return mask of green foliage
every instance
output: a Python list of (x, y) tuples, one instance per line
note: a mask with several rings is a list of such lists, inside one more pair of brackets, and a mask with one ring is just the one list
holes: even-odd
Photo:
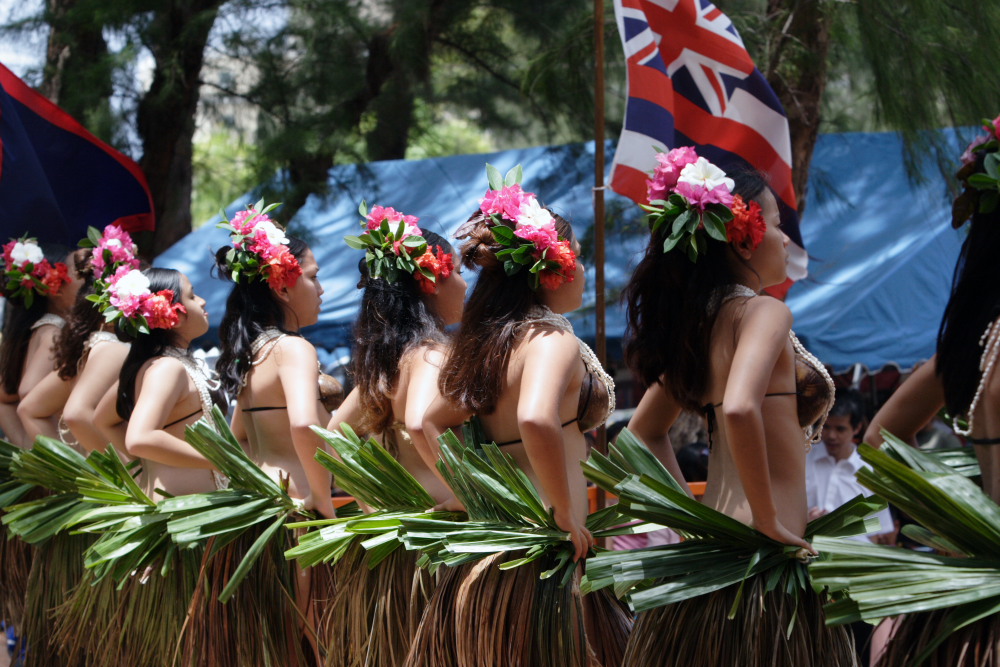
[[(747, 525), (708, 507), (690, 497), (646, 447), (625, 428), (610, 448), (607, 456), (595, 451), (583, 466), (588, 479), (619, 497), (618, 511), (627, 516), (674, 529), (689, 539), (676, 545), (602, 554), (588, 560), (588, 570), (583, 585), (584, 591), (613, 586), (617, 595), (627, 595), (630, 605), (637, 612), (681, 601), (745, 582), (749, 577), (767, 574), (767, 591), (786, 581), (786, 592), (792, 595), (808, 587), (802, 549), (777, 542)], [(877, 526), (877, 519), (867, 517), (885, 507), (884, 501), (859, 496), (833, 512), (808, 524), (805, 535), (808, 540), (819, 534), (845, 536), (867, 532)], [(730, 615), (734, 615), (740, 598), (737, 594)]]
[(948, 556), (842, 540), (818, 539), (814, 543), (828, 557), (810, 566), (814, 584), (841, 595), (826, 608), (829, 623), (847, 623), (862, 619), (873, 621), (890, 616), (951, 607), (944, 629), (929, 642), (918, 663), (954, 631), (1000, 610), (1000, 507), (962, 473), (954, 471), (935, 457), (919, 451), (883, 430), (885, 441), (880, 451), (863, 444), (858, 450), (871, 468), (859, 470), (858, 479), (915, 519), (921, 525), (910, 534), (927, 544), (952, 554)]

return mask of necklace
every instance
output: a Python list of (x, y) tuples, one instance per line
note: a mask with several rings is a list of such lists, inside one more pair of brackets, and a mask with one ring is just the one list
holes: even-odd
[(268, 327), (263, 330), (254, 340), (251, 344), (250, 355), (250, 368), (248, 368), (241, 374), (239, 392), (246, 386), (251, 370), (265, 361), (280, 340), (288, 335), (275, 327)]
[[(615, 384), (613, 379), (604, 369), (593, 350), (583, 341), (576, 336), (582, 360), (586, 369), (607, 386), (608, 404), (604, 420), (606, 421), (615, 410)], [(529, 309), (524, 324), (535, 323), (545, 324), (555, 329), (575, 335), (572, 324), (565, 316), (555, 313), (545, 306), (537, 305)]]
[(65, 326), (66, 322), (64, 318), (58, 315), (51, 313), (45, 313), (38, 320), (31, 325), (30, 329), (34, 330), (43, 326), (48, 325), (56, 326), (57, 328), (61, 329)]
[(1000, 318), (990, 323), (980, 338), (979, 345), (983, 350), (979, 363), (980, 379), (972, 401), (967, 412), (967, 428), (963, 429), (954, 421), (953, 428), (957, 434), (967, 437), (971, 436), (974, 426), (974, 416), (989, 378), (996, 364), (997, 358), (1000, 353)]

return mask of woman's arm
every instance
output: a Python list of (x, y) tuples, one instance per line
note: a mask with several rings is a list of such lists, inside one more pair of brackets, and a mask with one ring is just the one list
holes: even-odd
[(682, 474), (669, 438), (669, 430), (681, 411), (681, 406), (670, 396), (662, 382), (648, 387), (628, 423), (628, 429), (643, 442), (687, 492), (692, 495)]
[(162, 357), (154, 360), (137, 383), (135, 406), (128, 422), (124, 445), (131, 456), (150, 460), (166, 465), (183, 468), (212, 469), (213, 465), (184, 440), (168, 433), (163, 427), (169, 420), (170, 414), (189, 392), (189, 377), (181, 362), (173, 358)]
[[(127, 423), (118, 415), (116, 407), (119, 384), (117, 379), (100, 399), (94, 411), (93, 424), (95, 430), (99, 435), (101, 443), (111, 443), (119, 453), (127, 456), (125, 443), (126, 439)], [(106, 445), (100, 444), (96, 449), (104, 449)]]
[[(327, 426), (327, 430), (332, 431), (341, 432), (340, 425), (345, 423), (356, 431), (360, 422), (361, 412), (358, 387), (354, 387), (341, 404), (333, 413)], [(358, 434), (363, 437), (365, 434)]]
[(18, 395), (22, 400), (49, 373), (54, 369), (54, 363), (53, 346), (59, 329), (51, 324), (39, 328), (32, 335), (20, 383), (18, 389)]
[(593, 537), (573, 511), (567, 471), (567, 463), (560, 414), (561, 403), (566, 395), (571, 378), (578, 374), (580, 356), (578, 344), (573, 335), (561, 332), (549, 332), (529, 338), (526, 345), (517, 411), (518, 428), (525, 452), (546, 497), (553, 507), (557, 526), (569, 533), (575, 548), (574, 561), (583, 558), (594, 544)]
[(326, 423), (319, 399), (318, 380), (318, 361), (315, 348), (303, 338), (291, 336), (281, 339), (274, 352), (278, 367), (278, 373), (286, 403), (293, 446), (306, 475), (310, 489), (305, 508), (314, 509), (324, 517), (331, 518), (335, 516), (331, 493), (331, 475), (315, 458), (316, 450), (326, 447), (323, 440), (312, 430), (312, 426)]
[[(106, 343), (97, 345), (89, 352), (86, 363), (78, 376), (76, 384), (66, 403), (63, 414), (64, 420), (76, 439), (86, 451), (103, 450), (110, 439), (119, 451), (124, 454), (125, 425), (114, 410), (117, 394), (117, 380), (129, 349), (127, 345)], [(109, 438), (97, 423), (96, 415), (98, 404), (112, 386), (116, 387), (110, 402), (110, 413), (105, 414), (105, 422), (113, 437)]]
[(9, 443), (19, 447), (28, 447), (27, 439), (24, 428), (17, 413), (18, 399), (18, 395), (3, 394), (0, 400), (0, 428), (3, 432), (3, 436)]
[[(811, 546), (804, 540), (787, 529), (778, 519), (772, 491), (762, 412), (762, 403), (779, 357), (789, 344), (788, 332), (791, 328), (792, 316), (786, 305), (774, 299), (753, 299), (747, 307), (726, 385), (721, 411), (730, 451), (751, 510), (755, 528), (781, 543), (801, 546), (811, 550)], [(794, 374), (789, 374), (789, 384), (794, 383)]]
[(914, 443), (917, 432), (935, 416), (945, 404), (943, 387), (936, 373), (936, 355), (913, 371), (875, 415), (865, 433), (863, 441), (873, 446), (880, 446), (883, 441), (880, 430), (885, 429), (906, 442)]
[(17, 408), (17, 413), (24, 427), (27, 438), (32, 442), (39, 435), (59, 439), (58, 420), (72, 389), (72, 381), (60, 378), (57, 371), (52, 370), (21, 400)]

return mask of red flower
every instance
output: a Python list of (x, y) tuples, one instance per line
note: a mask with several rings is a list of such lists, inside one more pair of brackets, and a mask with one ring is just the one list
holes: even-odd
[(756, 249), (764, 238), (767, 225), (762, 215), (761, 208), (757, 202), (752, 200), (747, 204), (740, 195), (734, 195), (731, 209), (734, 216), (733, 220), (726, 225), (728, 242), (739, 245), (749, 240), (750, 250)]
[(58, 294), (61, 289), (62, 285), (70, 282), (67, 264), (60, 262), (56, 263), (54, 267), (49, 264), (48, 260), (43, 260), (36, 268), (34, 274), (45, 286), (46, 290), (45, 293), (50, 296)]
[(423, 255), (415, 259), (417, 266), (429, 269), (436, 279), (431, 280), (418, 270), (413, 274), (422, 292), (426, 294), (434, 294), (437, 290), (437, 281), (450, 276), (454, 267), (452, 254), (443, 252), (441, 246), (436, 246), (436, 256), (430, 247)]
[(179, 322), (179, 314), (186, 313), (186, 309), (181, 303), (173, 303), (175, 293), (171, 290), (165, 289), (149, 295), (143, 298), (140, 311), (150, 328), (173, 329)]
[(293, 287), (302, 274), (302, 270), (297, 260), (285, 246), (277, 246), (278, 252), (268, 259), (263, 268), (263, 272), (267, 279), (269, 286), (274, 290), (278, 290), (284, 287)]
[(548, 248), (545, 254), (545, 259), (558, 264), (558, 269), (545, 269), (538, 273), (540, 283), (545, 289), (555, 290), (563, 284), (574, 280), (576, 268), (576, 257), (568, 241), (561, 241)]

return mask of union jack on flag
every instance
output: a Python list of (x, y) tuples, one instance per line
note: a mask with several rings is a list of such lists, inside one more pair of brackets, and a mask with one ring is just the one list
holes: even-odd
[(645, 181), (656, 165), (655, 149), (689, 145), (724, 170), (750, 166), (768, 174), (781, 211), (783, 229), (793, 242), (789, 249), (789, 277), (795, 281), (806, 276), (807, 258), (799, 232), (795, 192), (793, 188), (791, 148), (787, 119), (778, 97), (752, 61), (732, 21), (708, 0), (615, 0), (615, 14), (627, 61), (628, 96), (624, 124), (612, 167), (611, 188), (643, 204), (646, 199)]

